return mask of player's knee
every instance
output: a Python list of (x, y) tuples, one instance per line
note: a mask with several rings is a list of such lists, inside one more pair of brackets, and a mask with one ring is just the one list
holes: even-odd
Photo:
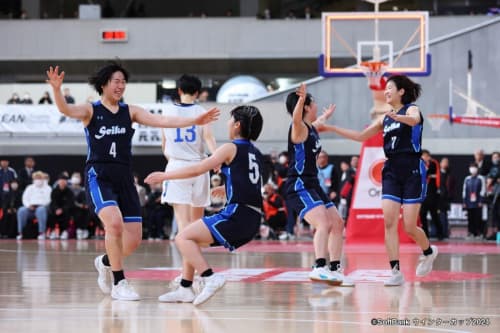
[(121, 236), (123, 233), (123, 222), (117, 219), (114, 219), (105, 224), (105, 227), (106, 233), (116, 236)]
[(411, 238), (415, 238), (417, 231), (417, 229), (415, 225), (411, 224), (404, 224), (404, 229), (405, 233), (409, 235)]

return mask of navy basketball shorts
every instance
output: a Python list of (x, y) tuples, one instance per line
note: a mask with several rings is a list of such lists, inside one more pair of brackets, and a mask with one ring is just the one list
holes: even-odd
[(424, 163), (419, 156), (409, 155), (403, 155), (401, 156), (391, 157), (385, 162), (382, 174), (382, 199), (388, 199), (403, 204), (411, 204), (422, 203), (425, 198), (427, 186), (426, 179), (426, 169)]
[(138, 194), (134, 184), (133, 176), (129, 166), (117, 164), (102, 163), (98, 164), (87, 165), (85, 169), (85, 180), (87, 191), (87, 202), (97, 215), (101, 209), (108, 206), (117, 206), (122, 213), (124, 222), (142, 222), (142, 214)]
[(231, 251), (232, 251), (251, 241), (258, 232), (261, 224), (262, 213), (255, 208), (247, 206), (243, 204), (229, 204), (218, 213), (210, 216), (203, 217), (202, 220), (208, 228), (212, 235), (215, 241), (211, 246), (223, 246)]
[(320, 186), (318, 180), (315, 178), (307, 179), (299, 178), (289, 179), (287, 181), (287, 190), (286, 197), (287, 207), (292, 207), (301, 220), (303, 219), (307, 212), (318, 206), (323, 205), (327, 208), (335, 206)]

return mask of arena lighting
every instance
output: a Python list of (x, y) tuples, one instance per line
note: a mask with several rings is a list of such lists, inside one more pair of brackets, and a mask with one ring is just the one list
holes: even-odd
[(101, 42), (128, 42), (128, 31), (125, 29), (102, 29), (100, 32), (100, 38)]

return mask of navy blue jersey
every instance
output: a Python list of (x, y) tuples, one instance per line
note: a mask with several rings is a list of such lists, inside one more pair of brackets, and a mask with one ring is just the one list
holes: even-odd
[[(405, 154), (417, 155), (420, 156), (421, 152), (421, 146), (423, 126), (424, 120), (422, 114), (420, 114), (421, 122), (413, 127), (397, 121), (387, 116), (384, 117), (383, 122), (384, 154), (388, 157), (396, 155)], [(396, 113), (399, 115), (405, 115), (408, 108), (415, 104), (406, 104)]]
[(238, 139), (233, 141), (237, 148), (237, 152), (232, 162), (228, 165), (224, 164), (221, 169), (225, 177), (227, 205), (235, 203), (250, 205), (258, 208), (262, 208), (262, 201), (261, 188), (262, 184), (263, 160), (261, 152), (248, 140)]
[(317, 178), (318, 174), (318, 170), (316, 162), (318, 156), (321, 151), (321, 144), (317, 130), (312, 126), (305, 124), (308, 129), (308, 136), (304, 142), (296, 144), (291, 141), (291, 125), (288, 134), (288, 144), (289, 166), (287, 176), (288, 178), (293, 177)]
[(135, 130), (132, 127), (132, 122), (127, 104), (120, 103), (118, 112), (114, 113), (109, 110), (99, 101), (92, 104), (93, 110), (93, 114), (91, 120), (85, 129), (85, 131), (88, 147), (87, 164), (98, 163), (116, 163), (130, 165), (131, 159), (131, 141)]

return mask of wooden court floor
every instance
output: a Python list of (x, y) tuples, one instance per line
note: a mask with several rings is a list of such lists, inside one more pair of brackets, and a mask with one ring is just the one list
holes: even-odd
[(103, 252), (104, 242), (99, 240), (77, 241), (29, 241), (1, 240), (0, 245), (0, 332), (45, 332), (56, 333), (104, 332), (123, 333), (162, 332), (259, 333), (272, 332), (300, 333), (359, 332), (500, 332), (500, 245), (484, 243), (446, 242), (438, 243), (439, 253), (432, 273), (424, 278), (416, 278), (414, 274), (419, 255), (416, 245), (401, 245), (401, 266), (407, 282), (401, 287), (384, 287), (382, 281), (389, 273), (386, 255), (382, 244), (348, 244), (345, 248), (346, 273), (357, 282), (355, 288), (333, 287), (307, 281), (307, 274), (313, 259), (311, 242), (288, 242), (254, 241), (233, 254), (215, 249), (207, 250), (207, 258), (215, 270), (224, 273), (229, 281), (210, 301), (198, 307), (188, 304), (173, 304), (159, 303), (156, 298), (167, 290), (167, 283), (179, 274), (180, 256), (171, 241), (144, 241), (136, 253), (126, 259), (126, 275), (144, 299), (138, 302), (113, 301), (98, 290), (93, 263), (94, 257)]

